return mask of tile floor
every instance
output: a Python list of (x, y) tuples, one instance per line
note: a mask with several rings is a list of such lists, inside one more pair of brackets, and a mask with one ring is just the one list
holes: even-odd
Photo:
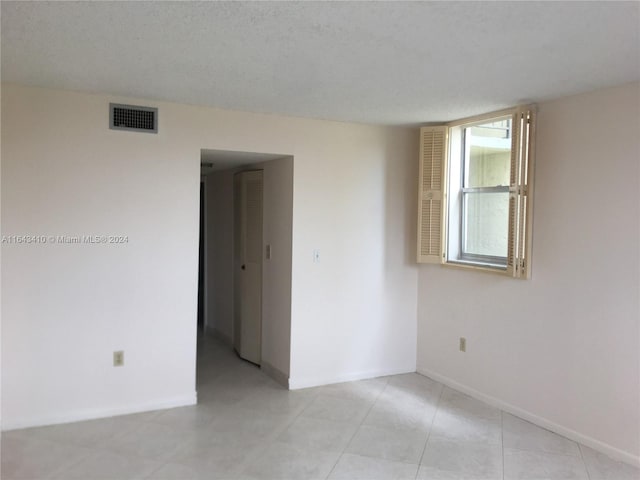
[(120, 480), (135, 479), (347, 479), (351, 480), (400, 479), (560, 479), (615, 480), (640, 479), (640, 471), (471, 398), (416, 373), (289, 392), (277, 385), (257, 368), (238, 359), (230, 349), (211, 337), (199, 339), (198, 372), (198, 406), (3, 433), (2, 438), (2, 479)]

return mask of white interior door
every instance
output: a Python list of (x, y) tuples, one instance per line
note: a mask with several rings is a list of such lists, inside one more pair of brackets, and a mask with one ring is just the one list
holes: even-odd
[(236, 277), (234, 293), (235, 298), (234, 345), (240, 356), (245, 359), (257, 364), (261, 364), (261, 321), (262, 299), (262, 262), (263, 200), (263, 171), (248, 171), (236, 174), (236, 232)]

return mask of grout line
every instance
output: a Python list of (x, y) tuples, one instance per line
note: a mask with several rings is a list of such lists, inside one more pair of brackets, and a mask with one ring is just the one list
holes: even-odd
[(168, 462), (164, 462), (157, 468), (153, 469), (147, 476), (143, 477), (146, 480), (152, 480), (154, 477), (156, 473), (157, 473), (166, 466), (170, 463), (177, 463), (175, 462), (170, 462), (166, 461)]
[(584, 457), (582, 449), (582, 444), (575, 442), (577, 443), (581, 458), (587, 475), (587, 479), (591, 479), (591, 476), (585, 460)]
[[(228, 473), (235, 475), (240, 475), (243, 469), (262, 454), (268, 447), (276, 442), (278, 437), (292, 425), (315, 399), (317, 397), (317, 393), (310, 396), (309, 400), (303, 403), (299, 408), (297, 412), (274, 429), (271, 433), (261, 440), (255, 448)], [(243, 406), (238, 408), (260, 414), (289, 416), (288, 414), (275, 412)], [(263, 372), (259, 372), (270, 380), (273, 380)], [(232, 363), (236, 363), (237, 358), (234, 355), (234, 359)], [(229, 345), (223, 345), (223, 348), (229, 348)], [(279, 389), (283, 387), (275, 382)], [(287, 394), (291, 394), (292, 391), (286, 390)], [(216, 378), (211, 382), (215, 384)], [(218, 349), (218, 346), (213, 347)]]
[(501, 425), (501, 437), (502, 465), (502, 476), (503, 480), (504, 480), (505, 473), (504, 458), (504, 413), (501, 409), (500, 411)]
[[(62, 467), (54, 468), (47, 473), (52, 476), (65, 474), (67, 472), (71, 470), (84, 461), (94, 455), (98, 455), (105, 452), (104, 451), (93, 447), (86, 447), (89, 451), (80, 456), (80, 458), (72, 462), (68, 465)], [(59, 445), (61, 444), (68, 447), (70, 446), (74, 448), (82, 448), (75, 445), (70, 444), (67, 442), (60, 442), (57, 441), (53, 442), (49, 442)]]
[[(270, 434), (261, 441), (261, 446), (257, 448), (242, 461), (239, 464), (237, 468), (237, 474), (241, 473), (242, 469), (248, 465), (257, 458), (271, 445), (275, 443), (280, 435), (287, 430), (300, 418), (302, 414), (315, 400), (320, 392), (317, 392), (310, 395), (310, 399), (299, 408), (298, 412), (293, 415), (280, 426), (278, 427)], [(286, 393), (293, 394), (289, 389)], [(253, 409), (249, 409), (255, 411), (260, 411)]]
[(441, 391), (438, 397), (438, 401), (436, 403), (436, 408), (428, 431), (427, 436), (423, 450), (418, 463), (418, 467), (416, 472), (415, 479), (419, 478), (418, 477), (423, 458), (428, 444), (435, 420), (435, 418), (438, 412), (440, 407), (440, 403), (445, 389), (445, 385), (439, 382), (438, 383), (442, 386)]
[(387, 388), (389, 381), (390, 376), (388, 376), (386, 382), (383, 387), (378, 393), (360, 422), (355, 430), (353, 434), (339, 455), (331, 469), (325, 478), (328, 479), (331, 475), (335, 469), (339, 461), (342, 457), (364, 423), (364, 422), (382, 394)]
[(559, 452), (555, 451), (551, 451), (539, 449), (510, 446), (509, 449), (518, 452), (525, 452), (538, 454), (547, 455), (555, 457), (562, 457), (571, 458), (575, 459), (578, 458), (582, 459), (581, 455), (577, 455), (566, 453)]

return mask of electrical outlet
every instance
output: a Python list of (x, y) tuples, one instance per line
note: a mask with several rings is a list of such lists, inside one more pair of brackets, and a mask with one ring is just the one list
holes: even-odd
[(124, 364), (124, 351), (114, 351), (113, 354), (113, 363), (114, 367), (123, 366)]
[(464, 337), (460, 337), (459, 342), (459, 350), (462, 352), (466, 352), (466, 338)]

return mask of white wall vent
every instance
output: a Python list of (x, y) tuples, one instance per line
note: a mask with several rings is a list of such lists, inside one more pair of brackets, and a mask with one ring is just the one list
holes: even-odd
[(110, 129), (142, 132), (151, 133), (157, 133), (157, 123), (158, 113), (157, 108), (110, 103)]

